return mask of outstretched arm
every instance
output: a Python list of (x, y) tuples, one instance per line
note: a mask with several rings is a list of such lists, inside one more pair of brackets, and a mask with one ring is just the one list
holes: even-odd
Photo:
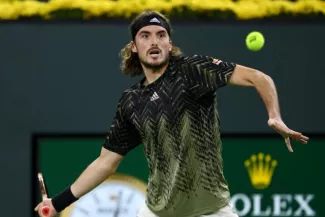
[(52, 199), (44, 199), (34, 210), (39, 213), (41, 217), (41, 208), (44, 206), (49, 206), (50, 210), (48, 217), (52, 217), (57, 216), (59, 212), (60, 212), (76, 200), (89, 192), (99, 185), (115, 172), (115, 171), (123, 157), (123, 156), (108, 150), (103, 147), (100, 156), (96, 159), (87, 167), (73, 184)]
[(267, 123), (271, 127), (276, 131), (281, 134), (284, 139), (287, 146), (290, 152), (293, 152), (290, 142), (290, 138), (304, 144), (310, 139), (300, 133), (290, 129), (286, 126), (282, 120), (280, 112), (279, 105), (278, 97), (275, 85), (271, 77), (255, 69), (254, 69), (240, 65), (237, 65), (232, 75), (228, 81), (228, 83), (232, 85), (243, 86), (248, 86), (255, 87), (257, 91), (263, 100), (267, 110), (269, 118)]
[(71, 191), (75, 197), (79, 198), (86, 194), (92, 190), (99, 185), (115, 172), (119, 164), (123, 157), (116, 153), (110, 151), (104, 148), (102, 148), (100, 156), (92, 162), (71, 186)]

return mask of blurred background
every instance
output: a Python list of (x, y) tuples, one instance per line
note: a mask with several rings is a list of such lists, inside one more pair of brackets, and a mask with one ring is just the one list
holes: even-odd
[[(37, 172), (43, 173), (50, 198), (73, 182), (92, 160), (98, 156), (104, 138), (113, 118), (121, 92), (142, 78), (128, 78), (121, 73), (119, 51), (132, 39), (127, 29), (131, 18), (145, 10), (158, 10), (170, 18), (174, 30), (173, 43), (181, 48), (185, 55), (201, 54), (259, 69), (273, 78), (277, 87), (283, 119), (288, 126), (309, 136), (311, 140), (307, 146), (292, 142), (294, 153), (289, 153), (281, 137), (268, 128), (266, 111), (262, 100), (253, 88), (225, 87), (219, 90), (219, 108), (223, 141), (223, 152), (225, 175), (230, 187), (234, 208), (240, 216), (325, 216), (323, 205), (325, 201), (324, 153), (325, 149), (325, 96), (325, 68), (324, 64), (325, 34), (325, 2), (320, 0), (200, 0), (70, 0), (28, 1), (0, 0), (0, 163), (1, 167), (0, 192), (1, 216), (14, 217), (28, 217), (37, 216), (32, 210), (41, 199), (37, 179)], [(60, 217), (130, 217), (134, 215), (144, 198), (148, 172), (141, 145), (124, 158), (115, 176), (64, 211)], [(263, 48), (258, 51), (250, 51), (245, 44), (246, 36), (253, 31), (260, 31), (266, 39)], [(262, 160), (256, 164), (251, 163), (254, 156)], [(117, 216), (116, 209), (121, 209)]]

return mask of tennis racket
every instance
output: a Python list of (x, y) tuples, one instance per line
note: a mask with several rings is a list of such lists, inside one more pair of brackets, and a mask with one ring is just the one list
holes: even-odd
[[(48, 198), (47, 195), (46, 189), (42, 173), (38, 173), (38, 177), (40, 188), (41, 194), (42, 196), (42, 200), (44, 200)], [(44, 206), (43, 208), (42, 206), (41, 212), (43, 216), (48, 216), (50, 212), (50, 208), (48, 206)]]

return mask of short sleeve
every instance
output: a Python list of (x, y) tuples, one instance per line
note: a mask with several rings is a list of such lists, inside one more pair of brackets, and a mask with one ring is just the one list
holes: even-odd
[(229, 79), (237, 64), (230, 62), (225, 62), (221, 60), (212, 57), (197, 55), (193, 55), (195, 56), (184, 57), (181, 64), (182, 71), (187, 81), (186, 81), (190, 89), (195, 95), (199, 97), (207, 93), (216, 91), (220, 87), (226, 86)]
[(136, 147), (141, 143), (141, 139), (138, 132), (134, 126), (129, 120), (127, 109), (128, 100), (124, 99), (127, 97), (122, 97), (118, 103), (116, 113), (111, 126), (107, 135), (104, 142), (103, 147), (111, 151), (119, 154), (123, 156)]

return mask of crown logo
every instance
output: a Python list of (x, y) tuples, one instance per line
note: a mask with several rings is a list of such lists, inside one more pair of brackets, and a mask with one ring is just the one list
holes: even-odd
[(258, 153), (257, 155), (253, 154), (250, 158), (246, 160), (244, 164), (248, 171), (249, 176), (251, 183), (256, 189), (261, 190), (267, 188), (271, 183), (271, 182), (275, 167), (277, 167), (278, 163), (277, 161), (272, 159), (270, 155), (266, 155), (262, 153)]

